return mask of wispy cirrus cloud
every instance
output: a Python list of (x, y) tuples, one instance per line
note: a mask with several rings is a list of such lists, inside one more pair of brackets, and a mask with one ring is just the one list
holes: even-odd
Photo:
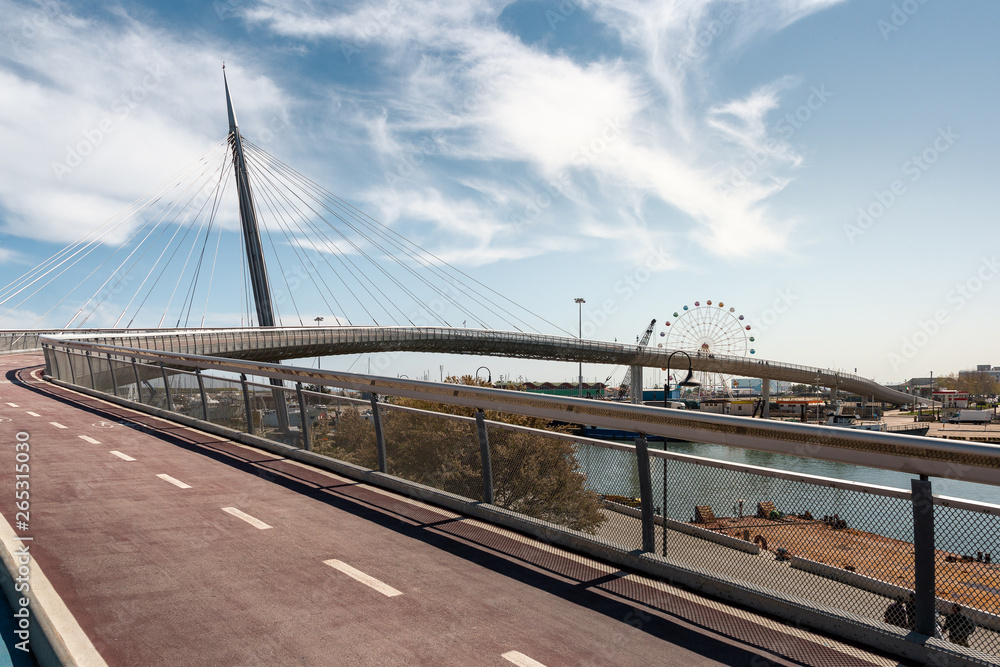
[[(516, 243), (523, 247), (550, 247), (551, 225), (524, 225), (519, 239), (497, 234), (495, 202), (528, 200), (541, 184), (559, 180), (558, 203), (540, 217), (559, 215), (560, 236), (569, 229), (594, 243), (616, 242), (619, 252), (628, 253), (639, 236), (651, 240), (688, 236), (715, 255), (738, 256), (785, 249), (793, 223), (771, 214), (767, 200), (789, 182), (788, 169), (802, 165), (802, 157), (769, 127), (768, 116), (780, 108), (782, 93), (797, 83), (787, 75), (735, 98), (713, 99), (710, 65), (717, 67), (731, 53), (834, 3), (838, 0), (770, 2), (585, 2), (579, 7), (633, 48), (624, 53), (609, 47), (605, 55), (585, 62), (540, 43), (530, 44), (503, 28), (499, 16), (511, 5), (491, 2), (363, 3), (346, 8), (326, 3), (267, 0), (247, 9), (244, 19), (283, 36), (362, 49), (358, 56), (386, 81), (367, 91), (369, 105), (378, 107), (378, 118), (364, 122), (373, 139), (371, 145), (388, 171), (416, 150), (421, 153), (420, 168), (391, 186), (410, 206), (396, 206), (402, 218), (422, 192), (434, 187), (437, 214), (448, 220), (450, 206), (461, 212), (463, 225), (447, 224), (450, 229), (478, 230), (487, 244)], [(770, 159), (743, 188), (720, 197), (720, 188), (737, 162), (766, 145)], [(669, 219), (650, 216), (643, 206), (629, 208), (627, 225), (621, 202), (656, 199), (678, 211)], [(455, 177), (456, 171), (473, 178), (489, 197), (472, 198)], [(414, 148), (430, 136), (434, 150)]]

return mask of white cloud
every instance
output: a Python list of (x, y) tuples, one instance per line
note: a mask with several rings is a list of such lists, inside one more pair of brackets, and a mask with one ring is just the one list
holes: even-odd
[[(487, 193), (510, 192), (500, 180), (534, 180), (536, 192), (545, 192), (547, 183), (562, 174), (561, 204), (579, 207), (575, 220), (609, 218), (598, 224), (573, 223), (576, 232), (603, 244), (613, 239), (625, 255), (637, 239), (671, 238), (685, 233), (712, 253), (728, 257), (784, 250), (792, 224), (771, 215), (766, 200), (790, 182), (786, 169), (801, 165), (803, 158), (768, 126), (768, 114), (780, 108), (782, 92), (796, 83), (786, 77), (734, 99), (713, 100), (706, 64), (832, 4), (837, 0), (758, 3), (714, 2), (587, 2), (582, 7), (614, 31), (641, 56), (581, 62), (528, 45), (498, 27), (502, 3), (363, 3), (345, 11), (326, 4), (269, 0), (247, 11), (247, 20), (285, 36), (334, 41), (353, 58), (380, 65), (388, 84), (368, 93), (378, 100), (380, 114), (365, 125), (389, 173), (416, 151), (422, 165), (404, 181), (391, 183), (399, 198), (416, 202), (430, 186), (439, 194), (432, 209), (411, 206), (388, 212), (390, 217), (440, 215), (446, 228), (461, 230), (450, 210), (460, 211), (463, 219), (490, 219), (486, 197), (477, 216), (455, 186), (455, 172), (473, 168), (478, 189)], [(680, 212), (669, 220), (646, 218), (641, 206), (629, 211), (635, 217), (624, 225), (619, 202), (655, 197)], [(728, 183), (746, 157), (764, 150), (767, 158), (733, 188)], [(435, 137), (432, 154), (415, 147), (426, 136)], [(524, 236), (544, 235), (544, 226), (532, 225)], [(553, 207), (544, 215), (562, 214)]]
[[(54, 241), (72, 241), (109, 218), (224, 137), (227, 129), (220, 68), (224, 54), (215, 48), (154, 29), (122, 14), (85, 18), (73, 14), (69, 5), (46, 3), (45, 10), (0, 0), (0, 11), (13, 29), (11, 62), (0, 71), (0, 86), (6, 91), (0, 106), (0, 140), (6, 148), (0, 157), (0, 199), (6, 212), (4, 231), (12, 235)], [(276, 86), (264, 77), (248, 75), (244, 69), (232, 68), (239, 115), (259, 122), (283, 112), (285, 101)]]

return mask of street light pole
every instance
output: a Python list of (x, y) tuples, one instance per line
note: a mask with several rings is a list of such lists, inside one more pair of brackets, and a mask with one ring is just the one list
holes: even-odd
[[(581, 298), (575, 298), (575, 303), (579, 304), (579, 332), (578, 337), (582, 342), (582, 304), (585, 303), (585, 299)], [(578, 396), (582, 398), (583, 392), (582, 360), (579, 364), (579, 371), (578, 375), (579, 379), (578, 390)]]
[(700, 386), (700, 383), (692, 380), (693, 375), (692, 360), (690, 355), (685, 350), (676, 350), (669, 355), (666, 366), (668, 375), (665, 387), (664, 408), (669, 407), (669, 391), (671, 372), (671, 362), (673, 357), (677, 354), (682, 354), (687, 357), (688, 365), (687, 376), (681, 382), (677, 383), (677, 387), (686, 386), (684, 387)]
[[(324, 317), (320, 316), (318, 316), (313, 320), (316, 322), (318, 328), (323, 320), (324, 322)], [(321, 367), (321, 356), (317, 356), (317, 369), (319, 370)]]

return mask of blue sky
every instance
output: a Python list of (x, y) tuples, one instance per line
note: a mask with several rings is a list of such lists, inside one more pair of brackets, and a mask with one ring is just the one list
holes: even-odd
[[(225, 61), (243, 135), (358, 208), (565, 330), (576, 331), (580, 296), (587, 336), (631, 342), (655, 316), (661, 323), (694, 301), (723, 301), (752, 323), (757, 356), (852, 371), (885, 382), (999, 362), (994, 341), (1000, 285), (995, 226), (998, 131), (996, 121), (999, 11), (993, 2), (787, 0), (780, 2), (403, 2), (383, 0), (349, 3), (238, 0), (166, 3), (16, 3), (0, 0), (5, 32), (0, 48), (0, 229), (3, 284), (108, 218), (221, 141), (227, 132), (220, 66)], [(224, 245), (207, 322), (238, 324), (239, 301), (238, 246)], [(399, 356), (382, 364), (387, 374), (474, 373), (475, 359)], [(574, 366), (492, 360), (492, 373), (568, 381)], [(30, 326), (46, 311), (53, 293), (15, 309), (0, 326)], [(304, 292), (298, 302), (304, 319), (340, 316)], [(81, 276), (69, 273), (52, 286), (68, 291)], [(602, 381), (611, 369), (594, 366), (583, 374)], [(83, 142), (88, 155), (71, 158)]]

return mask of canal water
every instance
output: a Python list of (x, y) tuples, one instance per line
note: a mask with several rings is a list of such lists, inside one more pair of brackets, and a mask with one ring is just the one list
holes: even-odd
[[(695, 505), (710, 505), (717, 516), (736, 516), (743, 500), (743, 514), (755, 515), (758, 502), (772, 501), (778, 510), (792, 515), (808, 511), (816, 518), (835, 514), (847, 521), (849, 527), (912, 542), (912, 509), (909, 501), (782, 480), (668, 460), (666, 486), (666, 515), (674, 520), (691, 521)], [(718, 445), (688, 442), (667, 442), (664, 447), (671, 452), (724, 461), (895, 488), (909, 492), (911, 474)], [(990, 552), (995, 560), (1000, 560), (1000, 517), (936, 506), (935, 536), (938, 548), (959, 553), (975, 555), (977, 551)], [(599, 493), (638, 497), (639, 493), (635, 459), (631, 454), (580, 443), (577, 458), (587, 476), (589, 488)], [(1000, 505), (1000, 487), (936, 478), (932, 478), (933, 493)], [(657, 512), (663, 504), (664, 492), (663, 469), (658, 459), (651, 459), (654, 503)], [(662, 449), (665, 443), (649, 442), (650, 449)]]

